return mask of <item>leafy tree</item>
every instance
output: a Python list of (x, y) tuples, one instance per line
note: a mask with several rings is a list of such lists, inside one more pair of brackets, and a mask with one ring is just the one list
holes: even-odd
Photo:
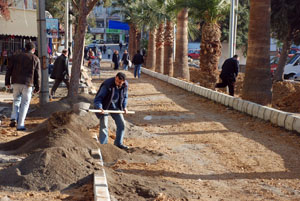
[[(83, 60), (83, 50), (87, 25), (87, 17), (94, 7), (98, 2), (98, 0), (89, 0), (91, 1), (83, 0), (73, 0), (73, 6), (75, 13), (76, 20), (75, 29), (75, 33), (76, 37), (74, 39), (74, 48), (72, 66), (71, 78), (70, 83), (70, 87), (68, 92), (68, 96), (74, 98), (78, 96), (79, 83), (80, 75), (80, 71)], [(109, 3), (109, 0), (106, 0), (105, 3)]]
[(300, 13), (299, 9), (300, 5), (300, 0), (271, 0), (271, 24), (272, 36), (283, 43), (283, 45), (279, 61), (276, 72), (274, 78), (275, 81), (282, 81), (283, 73), (284, 68), (290, 47), (293, 43), (299, 45), (300, 43)]
[(264, 105), (271, 103), (272, 94), (271, 91), (272, 84), (271, 79), (269, 62), (270, 64), (270, 16), (271, 0), (250, 0), (250, 18), (249, 25), (248, 44), (247, 59), (245, 76), (242, 95), (243, 99), (251, 101)]

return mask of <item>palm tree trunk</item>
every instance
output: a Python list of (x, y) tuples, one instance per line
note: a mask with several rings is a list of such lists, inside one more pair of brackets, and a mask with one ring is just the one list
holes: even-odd
[(242, 95), (243, 99), (249, 100), (263, 105), (266, 105), (271, 103), (272, 94), (271, 91), (272, 84), (270, 70), (270, 51), (269, 53), (270, 45), (270, 12), (271, 0), (265, 0), (255, 1), (251, 0), (250, 3), (250, 16), (248, 38), (248, 46), (246, 68), (243, 90)]
[(156, 28), (154, 28), (150, 31), (149, 36), (148, 46), (147, 55), (147, 59), (146, 64), (148, 69), (154, 70), (155, 69), (156, 55), (156, 47), (155, 43), (156, 39), (156, 30), (157, 32)]
[(176, 52), (174, 73), (174, 77), (177, 77), (182, 78), (188, 81), (189, 81), (190, 77), (189, 75), (188, 56), (188, 10), (189, 9), (185, 8), (178, 13), (177, 18), (177, 23), (176, 44)]
[(274, 81), (283, 81), (283, 75), (285, 64), (287, 59), (291, 44), (291, 38), (290, 33), (289, 31), (283, 44), (282, 51), (281, 51), (279, 60), (278, 64), (274, 78)]
[(136, 32), (136, 41), (135, 52), (137, 52), (137, 50), (140, 50), (140, 45), (141, 37), (141, 33), (138, 29)]
[(200, 49), (201, 49), (200, 54), (200, 71), (199, 71), (201, 79), (199, 81), (202, 86), (212, 89), (214, 89), (215, 84), (217, 80), (218, 74), (218, 65), (221, 54), (221, 49), (222, 45), (220, 40), (221, 36), (220, 26), (216, 23), (205, 23), (202, 28), (202, 33)]
[(133, 48), (134, 50), (133, 45), (133, 40), (134, 42), (133, 36), (133, 32), (134, 26), (133, 24), (129, 24), (130, 29), (129, 30), (129, 45), (128, 49), (129, 55), (132, 60), (133, 56)]
[(68, 91), (68, 97), (76, 98), (78, 95), (79, 83), (81, 70), (81, 66), (83, 61), (83, 50), (87, 25), (87, 16), (88, 12), (87, 7), (85, 4), (85, 1), (80, 1), (79, 14), (78, 19), (78, 23), (76, 27), (76, 36), (74, 42), (74, 50), (72, 64), (71, 76), (70, 83), (70, 87)]
[(163, 71), (165, 75), (173, 76), (173, 52), (174, 42), (173, 44), (174, 36), (174, 26), (172, 22), (168, 20), (166, 23), (164, 38), (164, 71)]
[(161, 73), (163, 73), (164, 66), (164, 53), (164, 23), (161, 23), (157, 32), (156, 43), (156, 60), (155, 71)]

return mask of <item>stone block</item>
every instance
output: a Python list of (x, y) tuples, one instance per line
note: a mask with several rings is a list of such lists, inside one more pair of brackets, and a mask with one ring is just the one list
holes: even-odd
[(97, 198), (109, 198), (109, 192), (107, 187), (97, 186), (95, 188), (95, 193)]
[(287, 115), (285, 122), (285, 123), (284, 127), (288, 130), (291, 130), (289, 131), (293, 130), (293, 124), (295, 120), (295, 116), (291, 115)]
[(228, 106), (232, 108), (233, 108), (234, 103), (237, 98), (233, 97), (228, 97), (228, 104), (229, 102)]
[(281, 111), (274, 109), (272, 109), (271, 114), (271, 118), (270, 119), (271, 123), (272, 123), (276, 125), (278, 125), (278, 118), (279, 114)]
[(216, 93), (218, 93), (217, 102), (220, 103), (221, 103), (221, 102), (223, 95), (222, 93), (218, 92)]
[(242, 107), (242, 112), (247, 113), (247, 109), (248, 107), (249, 101), (245, 101), (244, 99)]
[(264, 115), (266, 107), (267, 106), (260, 106), (259, 108), (257, 117), (264, 120)]
[(285, 127), (285, 122), (287, 117), (289, 113), (288, 113), (281, 111), (278, 116), (278, 126), (283, 127)]
[(258, 104), (254, 104), (253, 106), (252, 113), (253, 118), (254, 117), (258, 117), (258, 114), (259, 108), (262, 106)]
[(241, 99), (237, 98), (233, 101), (233, 106), (232, 107), (236, 110), (238, 110), (238, 107), (240, 100)]
[(238, 108), (237, 109), (238, 111), (242, 112), (244, 101), (245, 100), (240, 99), (238, 103)]
[(247, 110), (247, 114), (248, 114), (252, 116), (252, 115), (253, 111), (252, 113), (254, 104), (253, 102), (249, 102), (248, 105)]
[(266, 107), (265, 109), (264, 116), (264, 120), (268, 121), (272, 120), (271, 119), (272, 108)]
[(295, 131), (299, 133), (300, 133), (300, 117), (296, 116), (294, 116), (293, 129)]

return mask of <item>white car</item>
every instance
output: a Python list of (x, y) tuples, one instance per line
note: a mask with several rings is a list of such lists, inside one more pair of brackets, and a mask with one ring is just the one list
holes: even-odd
[(298, 75), (296, 74), (300, 73), (300, 53), (296, 53), (292, 58), (290, 58), (284, 68), (284, 79), (294, 79), (295, 75)]

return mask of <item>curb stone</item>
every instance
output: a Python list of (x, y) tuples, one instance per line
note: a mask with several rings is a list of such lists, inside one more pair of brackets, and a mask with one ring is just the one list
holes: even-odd
[(157, 78), (161, 80), (190, 92), (192, 92), (198, 95), (212, 100), (239, 111), (246, 113), (251, 116), (265, 120), (291, 131), (295, 131), (300, 133), (300, 116), (296, 116), (291, 113), (289, 113), (279, 110), (265, 106), (261, 105), (235, 97), (230, 96), (198, 85), (194, 84), (172, 77), (166, 76), (168, 75), (159, 76), (159, 73), (149, 70), (150, 69), (141, 68), (142, 72), (146, 74)]

